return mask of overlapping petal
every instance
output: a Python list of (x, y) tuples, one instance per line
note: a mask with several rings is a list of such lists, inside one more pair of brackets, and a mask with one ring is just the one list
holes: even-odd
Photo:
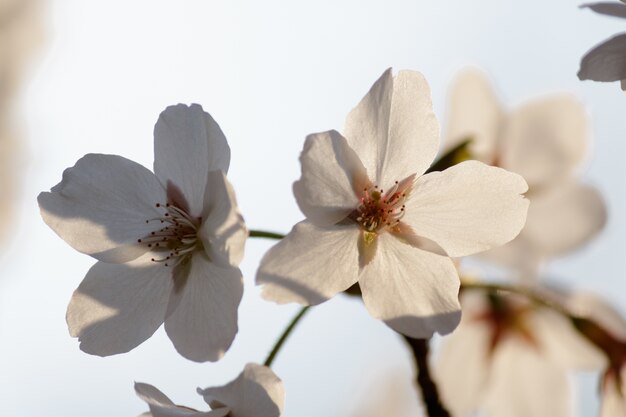
[(336, 130), (308, 135), (300, 159), (302, 167), (302, 175), (299, 181), (294, 183), (293, 189), (298, 205), (309, 221), (319, 226), (328, 226), (345, 219), (358, 204), (359, 200), (358, 196), (370, 185), (367, 173), (360, 159), (344, 138)]
[(362, 232), (355, 226), (337, 226), (322, 228), (306, 221), (297, 224), (288, 235), (266, 253), (261, 262), (256, 278), (256, 282), (263, 285), (263, 298), (280, 303), (294, 302), (310, 305), (319, 304), (353, 285), (358, 279), (359, 267), (357, 243)]
[(412, 174), (422, 174), (434, 159), (439, 147), (439, 127), (432, 108), (430, 88), (422, 75), (414, 71), (400, 71), (394, 79), (390, 68), (379, 78), (366, 95), (347, 117), (344, 135), (363, 163), (372, 181), (382, 187), (387, 187), (395, 181), (403, 179)]
[(203, 111), (200, 105), (194, 104), (190, 106), (179, 104), (167, 108), (162, 112), (155, 126), (154, 133), (155, 152), (154, 171), (165, 188), (171, 183), (181, 190), (189, 207), (189, 211), (192, 216), (199, 216), (203, 213), (204, 191), (206, 187), (208, 172), (216, 170), (228, 171), (230, 160), (230, 150), (225, 137), (219, 126), (209, 114)]
[(173, 286), (170, 269), (150, 261), (152, 254), (147, 254), (127, 264), (111, 264), (98, 262), (90, 269), (85, 278), (73, 295), (67, 310), (67, 320), (70, 333), (73, 337), (78, 337), (81, 343), (80, 348), (87, 353), (102, 356), (123, 353), (133, 349), (151, 336), (163, 322), (166, 314), (168, 298)]
[(451, 259), (415, 248), (401, 241), (392, 235), (386, 233), (379, 236), (379, 248), (385, 248), (378, 251), (372, 261), (363, 269), (359, 280), (364, 302), (370, 314), (374, 317), (383, 320), (388, 326), (401, 333), (414, 338), (428, 338), (435, 332), (446, 334), (452, 331), (459, 323), (461, 314), (458, 293), (460, 284), (456, 269)]
[(252, 363), (249, 363), (235, 380), (221, 387), (198, 389), (198, 393), (204, 396), (205, 401), (210, 404), (223, 404), (231, 410), (230, 417), (277, 417), (282, 414), (284, 407), (284, 389), (282, 381), (274, 374), (270, 368)]
[(622, 381), (621, 390), (614, 377), (610, 378), (603, 386), (601, 404), (600, 417), (617, 417), (626, 415), (626, 389), (624, 383), (626, 380), (626, 367), (623, 367), (621, 374)]
[(612, 2), (600, 2), (596, 3), (592, 3), (584, 4), (579, 7), (584, 8), (589, 8), (595, 12), (601, 14), (607, 15), (615, 17), (626, 18), (626, 5), (618, 3)]
[(150, 414), (144, 414), (141, 416), (164, 417), (224, 417), (231, 411), (225, 407), (205, 412), (198, 411), (185, 407), (175, 405), (168, 397), (155, 387), (151, 385), (143, 383), (135, 383), (135, 390), (138, 396), (143, 400), (148, 403), (150, 410)]
[(579, 79), (583, 80), (606, 81), (606, 82), (626, 80), (626, 34), (624, 33), (615, 36), (595, 46), (583, 56), (578, 73)]
[(186, 358), (197, 362), (216, 361), (221, 358), (232, 342), (237, 332), (237, 311), (243, 292), (242, 274), (238, 268), (232, 267), (221, 268), (213, 263), (201, 252), (193, 253), (189, 265), (180, 265), (174, 273), (174, 278), (176, 286), (169, 301), (167, 317), (165, 321), (165, 330), (179, 353)]
[(410, 225), (418, 236), (423, 236), (436, 242), (452, 257), (469, 255), (501, 245), (513, 239), (520, 231), (526, 219), (526, 213), (529, 202), (521, 195), (528, 189), (524, 179), (519, 175), (475, 161), (467, 161), (440, 172), (429, 173), (418, 179), (406, 203), (405, 215), (402, 220)]
[(154, 204), (166, 202), (165, 191), (154, 174), (144, 167), (130, 160), (114, 155), (88, 154), (79, 160), (74, 167), (66, 169), (61, 182), (52, 188), (51, 192), (42, 192), (38, 197), (41, 214), (46, 224), (75, 249), (105, 262), (123, 263), (136, 258), (145, 253), (148, 248), (136, 241), (152, 231), (155, 225), (146, 224), (146, 220), (160, 216)]

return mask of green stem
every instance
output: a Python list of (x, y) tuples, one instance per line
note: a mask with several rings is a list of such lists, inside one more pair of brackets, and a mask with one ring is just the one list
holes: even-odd
[(296, 315), (285, 329), (280, 337), (275, 344), (264, 363), (265, 366), (270, 367), (274, 360), (277, 354), (293, 330), (311, 306), (306, 306), (301, 308), (297, 315)]
[(249, 237), (254, 238), (263, 238), (274, 239), (279, 240), (285, 237), (285, 235), (277, 233), (259, 230), (250, 230), (249, 233)]

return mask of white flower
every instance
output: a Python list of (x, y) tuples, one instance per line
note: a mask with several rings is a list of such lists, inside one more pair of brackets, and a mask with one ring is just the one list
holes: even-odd
[[(621, 81), (622, 90), (626, 90), (626, 32), (615, 36), (595, 46), (584, 55), (581, 61), (578, 76), (580, 80), (590, 80), (607, 82), (616, 81)], [(622, 0), (622, 3), (612, 3), (606, 2), (586, 4), (580, 7), (587, 7), (598, 13), (621, 18), (626, 18), (626, 5), (626, 1)]]
[(414, 337), (429, 337), (434, 332), (447, 333), (455, 328), (460, 318), (458, 297), (459, 279), (450, 256), (457, 257), (476, 253), (507, 242), (517, 235), (525, 220), (528, 203), (521, 195), (528, 187), (520, 176), (474, 161), (463, 163), (446, 170), (423, 175), (438, 151), (438, 124), (432, 109), (429, 87), (420, 73), (402, 70), (394, 79), (389, 69), (379, 79), (348, 117), (344, 135), (333, 130), (308, 136), (301, 156), (302, 176), (294, 185), (294, 195), (307, 220), (296, 225), (284, 239), (268, 251), (261, 263), (256, 282), (263, 285), (263, 297), (281, 303), (319, 304), (359, 281), (365, 304), (371, 315), (384, 321), (396, 331)]
[(606, 221), (606, 210), (602, 198), (593, 187), (583, 184), (578, 180), (579, 168), (586, 154), (590, 136), (587, 113), (581, 103), (569, 94), (556, 95), (529, 102), (511, 111), (503, 108), (485, 76), (477, 70), (468, 70), (461, 74), (451, 88), (446, 129), (446, 147), (450, 148), (471, 137), (470, 150), (473, 158), (517, 173), (523, 176), (529, 184), (529, 191), (526, 195), (531, 202), (526, 223), (520, 235), (509, 244), (480, 255), (484, 258), (511, 267), (527, 275), (534, 275), (543, 260), (572, 251), (587, 242), (602, 229)]
[(481, 409), (488, 417), (566, 417), (571, 415), (570, 383), (567, 372), (573, 368), (590, 369), (597, 366), (599, 355), (575, 330), (567, 319), (555, 312), (512, 296), (496, 295), (488, 296), (481, 291), (468, 290), (462, 294), (463, 319), (457, 330), (444, 341), (435, 370), (439, 387), (444, 403), (455, 417), (471, 416)]
[(138, 396), (148, 403), (151, 411), (141, 416), (164, 417), (222, 417), (226, 416), (235, 417), (278, 417), (282, 414), (284, 407), (284, 389), (282, 381), (274, 374), (270, 368), (250, 363), (236, 379), (224, 386), (196, 390), (213, 409), (204, 413), (187, 407), (175, 405), (171, 400), (160, 391), (151, 385), (140, 383), (135, 383), (135, 389)]
[(64, 172), (62, 181), (49, 192), (41, 192), (38, 199), (44, 221), (62, 238), (78, 251), (91, 255), (99, 261), (91, 268), (71, 299), (67, 313), (67, 321), (71, 335), (80, 339), (82, 350), (88, 353), (105, 356), (129, 351), (150, 337), (163, 322), (168, 335), (181, 355), (195, 361), (217, 361), (229, 347), (237, 331), (237, 309), (243, 292), (241, 271), (235, 266), (240, 262), (247, 233), (243, 221), (237, 209), (234, 192), (225, 177), (230, 162), (230, 149), (217, 123), (199, 105), (167, 107), (155, 125), (155, 152), (154, 173), (133, 161), (114, 155), (88, 154)]

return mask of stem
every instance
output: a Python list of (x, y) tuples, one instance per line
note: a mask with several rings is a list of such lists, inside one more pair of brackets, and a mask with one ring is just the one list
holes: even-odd
[(275, 344), (264, 363), (265, 366), (270, 367), (279, 351), (292, 331), (308, 310), (311, 306), (304, 306), (292, 320), (289, 324), (285, 329), (280, 337)]
[(440, 400), (438, 390), (436, 385), (432, 379), (429, 368), (428, 363), (429, 343), (429, 339), (416, 339), (403, 335), (404, 338), (410, 347), (416, 363), (417, 378), (417, 382), (422, 394), (422, 398), (426, 407), (427, 415), (431, 417), (450, 417), (450, 414)]
[(285, 237), (285, 235), (277, 233), (267, 231), (257, 230), (250, 230), (249, 233), (249, 237), (253, 238), (263, 238), (274, 239), (279, 240)]

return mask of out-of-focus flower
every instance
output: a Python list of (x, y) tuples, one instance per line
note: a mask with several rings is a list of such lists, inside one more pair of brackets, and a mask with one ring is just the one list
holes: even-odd
[(588, 293), (579, 293), (569, 298), (569, 307), (577, 317), (574, 321), (579, 331), (603, 353), (604, 365), (604, 370), (601, 381), (601, 391), (602, 401), (600, 417), (620, 417), (626, 415), (626, 319), (602, 299)]
[[(406, 375), (406, 372), (395, 371), (395, 372), (379, 376), (376, 380), (369, 384), (367, 391), (360, 395), (356, 401), (353, 401), (353, 411), (348, 412), (347, 414), (354, 417), (416, 417), (422, 415), (418, 402), (418, 398), (415, 393), (416, 388), (412, 382), (411, 377)], [(347, 413), (343, 413), (339, 416), (344, 417)]]
[(267, 367), (250, 363), (236, 379), (224, 386), (202, 389), (198, 388), (197, 392), (202, 395), (212, 410), (204, 412), (198, 411), (187, 407), (176, 405), (158, 389), (148, 384), (140, 383), (135, 383), (135, 391), (140, 398), (147, 402), (150, 408), (150, 413), (145, 413), (141, 416), (164, 417), (225, 417), (278, 417), (282, 414), (284, 407), (284, 389), (282, 381)]
[(241, 260), (247, 232), (237, 208), (234, 192), (225, 176), (230, 160), (230, 149), (218, 124), (199, 105), (167, 107), (155, 125), (155, 152), (154, 173), (137, 163), (116, 155), (88, 154), (64, 172), (62, 181), (49, 192), (40, 193), (38, 199), (44, 221), (62, 238), (78, 251), (91, 255), (98, 260), (75, 292), (68, 307), (67, 319), (71, 335), (80, 339), (81, 349), (88, 353), (105, 356), (129, 351), (150, 337), (163, 322), (168, 335), (181, 355), (195, 361), (217, 361), (230, 345), (237, 331), (237, 310), (242, 294), (242, 274), (236, 266)]
[(587, 152), (589, 137), (588, 117), (581, 103), (572, 96), (564, 94), (551, 96), (529, 102), (508, 112), (497, 99), (487, 78), (478, 70), (466, 70), (457, 79), (451, 89), (448, 110), (445, 148), (450, 148), (465, 140), (470, 139), (469, 149), (473, 158), (523, 175), (529, 185), (527, 196), (531, 202), (526, 223), (520, 235), (510, 243), (479, 255), (484, 258), (512, 268), (526, 275), (534, 275), (543, 260), (566, 253), (586, 243), (602, 229), (606, 221), (606, 212), (603, 200), (595, 188), (581, 183), (577, 178), (579, 168)]
[[(615, 36), (595, 46), (584, 55), (581, 61), (578, 76), (580, 80), (590, 80), (607, 82), (620, 81), (622, 89), (626, 91), (626, 32)], [(602, 2), (585, 4), (580, 7), (587, 7), (598, 13), (615, 17), (626, 18), (626, 5), (626, 1), (622, 0), (622, 3), (610, 2)]]
[(257, 283), (264, 285), (263, 297), (281, 303), (318, 304), (359, 282), (365, 305), (373, 317), (381, 319), (396, 331), (417, 338), (430, 337), (434, 332), (447, 333), (457, 327), (460, 317), (458, 297), (459, 279), (451, 258), (473, 254), (507, 242), (517, 235), (525, 220), (528, 203), (521, 195), (528, 187), (519, 175), (475, 161), (468, 161), (441, 172), (433, 172), (422, 176), (437, 153), (439, 138), (438, 124), (432, 109), (429, 86), (420, 72), (402, 71), (394, 78), (389, 69), (379, 79), (347, 118), (344, 136), (334, 130), (307, 136), (301, 158), (302, 176), (294, 185), (294, 195), (307, 220), (296, 225), (288, 235), (264, 256), (257, 274)]
[(493, 417), (565, 417), (571, 415), (570, 392), (567, 371), (573, 368), (582, 369), (595, 368), (600, 361), (598, 353), (575, 330), (566, 318), (553, 311), (531, 304), (525, 299), (499, 294), (487, 295), (483, 292), (469, 290), (462, 295), (463, 318), (457, 330), (448, 338), (443, 346), (435, 369), (439, 388), (445, 404), (455, 417), (469, 416), (480, 410)]

